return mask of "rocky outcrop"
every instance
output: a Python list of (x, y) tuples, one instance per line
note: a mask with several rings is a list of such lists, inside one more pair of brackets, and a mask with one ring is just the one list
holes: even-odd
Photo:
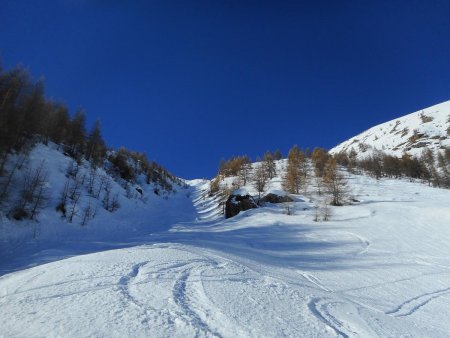
[(272, 193), (270, 193), (266, 195), (259, 200), (258, 204), (269, 203), (278, 203), (293, 202), (293, 199), (287, 195), (279, 195)]
[(248, 195), (241, 195), (234, 194), (230, 195), (226, 202), (225, 207), (225, 217), (228, 218), (235, 216), (240, 213), (239, 212), (259, 207), (257, 205), (251, 196), (247, 194)]

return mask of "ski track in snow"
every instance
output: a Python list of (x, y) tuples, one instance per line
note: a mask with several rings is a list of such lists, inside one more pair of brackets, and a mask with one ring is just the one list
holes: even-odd
[(193, 308), (190, 300), (188, 294), (187, 286), (188, 282), (191, 272), (188, 268), (187, 270), (183, 271), (180, 277), (176, 281), (174, 285), (173, 292), (173, 296), (176, 303), (180, 308), (187, 319), (194, 327), (206, 335), (211, 336), (217, 337), (221, 337), (218, 333), (214, 332), (209, 328), (207, 323), (203, 321)]
[(307, 272), (302, 271), (298, 271), (299, 274), (309, 282), (318, 287), (318, 288), (327, 292), (328, 292), (332, 291), (330, 290), (322, 284), (322, 283), (318, 278), (311, 274)]
[(141, 267), (145, 266), (148, 262), (140, 262), (142, 263), (134, 264), (132, 267), (130, 272), (126, 275), (120, 278), (119, 282), (118, 283), (118, 289), (127, 301), (128, 301), (134, 304), (140, 308), (144, 308), (144, 306), (137, 298), (132, 295), (130, 288), (133, 284), (133, 282), (138, 275), (140, 271)]
[(420, 295), (412, 298), (402, 303), (397, 307), (391, 311), (386, 312), (386, 314), (392, 315), (396, 317), (403, 317), (411, 315), (421, 308), (426, 305), (430, 302), (435, 299), (446, 295), (450, 293), (450, 287), (444, 289), (426, 293)]
[[(413, 196), (426, 207), (436, 207), (434, 203), (420, 197), (435, 193), (443, 208), (450, 199), (447, 192), (414, 184), (404, 184), (390, 180), (381, 188), (367, 178), (356, 178), (354, 183), (370, 197), (359, 205), (333, 209), (336, 221), (319, 223), (309, 222), (313, 209), (306, 209), (302, 201), (294, 217), (283, 215), (281, 206), (245, 212), (232, 220), (218, 220), (201, 187), (194, 185), (190, 192), (194, 221), (177, 222), (169, 231), (145, 237), (138, 246), (75, 257), (0, 276), (0, 306), (3, 316), (0, 320), (0, 336), (43, 336), (48, 335), (74, 337), (92, 336), (219, 337), (313, 336), (328, 337), (417, 336), (447, 337), (450, 327), (445, 311), (450, 293), (450, 277), (447, 243), (450, 236), (446, 232), (428, 239), (426, 235), (435, 235), (424, 230), (424, 224), (446, 223), (450, 218), (440, 211), (422, 215), (424, 206), (409, 207), (409, 202), (389, 203), (389, 199), (407, 200), (402, 194)], [(416, 286), (422, 290), (434, 290), (414, 296), (410, 293)], [(78, 314), (89, 322), (82, 326)], [(431, 315), (423, 309), (437, 308)]]
[(314, 298), (308, 303), (308, 307), (315, 316), (331, 329), (338, 335), (345, 338), (347, 338), (350, 336), (344, 332), (343, 323), (333, 316), (327, 311), (327, 306), (331, 305), (331, 302), (327, 301), (324, 302), (324, 299), (318, 298)]
[(367, 252), (369, 249), (371, 243), (370, 242), (368, 239), (362, 236), (351, 232), (347, 232), (347, 234), (348, 234), (355, 237), (356, 238), (360, 241), (362, 248), (362, 250), (357, 252), (356, 254), (359, 255), (367, 253)]

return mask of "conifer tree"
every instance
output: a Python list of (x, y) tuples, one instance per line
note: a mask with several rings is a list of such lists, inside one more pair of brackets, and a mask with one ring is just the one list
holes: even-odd
[(311, 158), (314, 164), (316, 177), (317, 176), (321, 177), (325, 175), (324, 174), (325, 166), (330, 156), (326, 150), (322, 148), (315, 148), (312, 153)]
[(288, 161), (286, 170), (286, 174), (283, 180), (283, 186), (285, 190), (291, 193), (299, 194), (301, 189), (306, 183), (308, 173), (307, 168), (307, 162), (304, 153), (300, 151), (297, 145), (293, 145), (295, 146), (291, 149), (288, 154)]
[(425, 149), (422, 153), (420, 159), (419, 159), (424, 169), (426, 178), (430, 184), (434, 186), (438, 186), (438, 188), (441, 184), (441, 179), (439, 174), (436, 168), (436, 159), (434, 154), (432, 150), (430, 149)]
[(80, 156), (84, 151), (86, 130), (85, 129), (85, 120), (86, 120), (84, 111), (80, 110), (76, 112), (76, 113), (73, 119), (69, 123), (67, 143), (69, 153), (76, 158)]
[(347, 195), (347, 184), (346, 180), (343, 175), (339, 172), (335, 158), (329, 158), (325, 165), (324, 172), (324, 182), (328, 192), (331, 196), (331, 204), (335, 206), (343, 205), (345, 199)]
[(250, 159), (246, 155), (244, 156), (240, 156), (234, 157), (228, 160), (226, 160), (222, 159), (220, 162), (218, 174), (222, 175), (225, 177), (234, 176), (238, 176), (239, 172), (241, 169), (243, 165), (250, 163)]
[(23, 109), (21, 109), (23, 100), (23, 94), (26, 88), (30, 85), (29, 73), (23, 69), (19, 67), (7, 72), (0, 74), (0, 153), (1, 157), (0, 170), (0, 174), (3, 170), (3, 167), (6, 161), (7, 155), (15, 148), (17, 151), (17, 141), (23, 133), (21, 127), (23, 120)]
[(22, 109), (23, 109), (23, 119), (22, 124), (20, 128), (23, 131), (21, 137), (20, 144), (24, 144), (26, 139), (37, 134), (42, 135), (44, 127), (44, 123), (46, 120), (46, 103), (44, 95), (44, 85), (42, 81), (40, 81), (32, 85), (30, 85), (29, 94), (25, 96)]
[(271, 179), (276, 176), (276, 165), (274, 159), (274, 155), (269, 151), (268, 151), (264, 154), (263, 161), (263, 165), (267, 175), (268, 179)]
[(402, 169), (405, 175), (412, 178), (422, 178), (424, 175), (424, 168), (420, 161), (416, 158), (406, 153), (405, 152), (402, 156), (401, 161)]
[(59, 145), (67, 139), (70, 119), (67, 107), (59, 103), (51, 102), (51, 101), (47, 103), (48, 118), (47, 117), (43, 132), (44, 142), (47, 144), (49, 140), (50, 140)]
[[(106, 154), (106, 148), (105, 143), (101, 135), (100, 122), (98, 119), (94, 124), (93, 128), (89, 134), (87, 139), (86, 150), (86, 159), (91, 161), (94, 166), (97, 166), (101, 164)], [(141, 160), (138, 162), (140, 163), (143, 161)]]
[(280, 160), (284, 157), (283, 156), (280, 150), (278, 149), (273, 153), (274, 159), (275, 160)]
[(441, 174), (442, 185), (446, 187), (450, 187), (450, 164), (443, 152), (439, 151), (437, 155), (437, 159), (439, 170)]
[(393, 177), (397, 178), (401, 176), (401, 165), (400, 160), (396, 157), (389, 155), (384, 155), (383, 158), (383, 163), (382, 165), (384, 174), (388, 176), (389, 177)]

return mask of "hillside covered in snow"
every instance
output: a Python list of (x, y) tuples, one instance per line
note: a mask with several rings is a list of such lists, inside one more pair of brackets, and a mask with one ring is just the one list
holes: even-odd
[(96, 121), (89, 130), (86, 125), (86, 115), (82, 109), (70, 115), (68, 107), (45, 96), (43, 82), (34, 80), (26, 69), (20, 66), (9, 70), (0, 69), (0, 253), (2, 269), (8, 268), (4, 265), (19, 257), (19, 250), (31, 250), (25, 259), (31, 260), (33, 250), (51, 250), (53, 246), (68, 240), (80, 247), (79, 241), (86, 239), (100, 241), (113, 237), (128, 236), (138, 231), (143, 213), (148, 216), (148, 210), (155, 210), (177, 191), (187, 188), (183, 180), (173, 175), (156, 162), (148, 159), (146, 154), (129, 150), (123, 147), (116, 149), (108, 146), (102, 137), (100, 121)]
[[(82, 242), (98, 242), (102, 249), (101, 242), (125, 237), (138, 235), (142, 229), (142, 222), (148, 223), (155, 217), (157, 222), (153, 221), (153, 231), (157, 231), (165, 222), (160, 213), (162, 209), (169, 210), (170, 200), (178, 191), (184, 192), (187, 188), (183, 181), (169, 176), (162, 181), (158, 174), (159, 180), (147, 180), (144, 174), (138, 175), (134, 181), (123, 180), (115, 170), (92, 167), (89, 162), (84, 161), (78, 164), (70, 157), (64, 154), (53, 144), (48, 145), (38, 144), (30, 151), (20, 169), (16, 169), (13, 178), (15, 182), (11, 193), (7, 200), (3, 202), (0, 212), (0, 258), (0, 273), (8, 271), (11, 262), (22, 258), (27, 261), (26, 265), (32, 265), (31, 256), (38, 250), (52, 250), (63, 243), (68, 247), (73, 247), (75, 253), (83, 246)], [(34, 218), (17, 220), (5, 211), (13, 209), (17, 202), (22, 200), (24, 183), (36, 176), (40, 169), (43, 173), (42, 188), (42, 200)], [(11, 157), (11, 163), (15, 163), (16, 157)], [(27, 252), (20, 258), (21, 251)], [(29, 209), (29, 202), (23, 207)], [(50, 255), (50, 259), (58, 256)]]
[[(34, 246), (18, 249), (15, 259), (1, 262), (3, 270), (22, 270), (0, 276), (0, 334), (7, 336), (55, 336), (78, 337), (92, 336), (213, 337), (378, 337), (418, 336), (423, 337), (448, 337), (450, 326), (447, 310), (450, 299), (450, 215), (448, 211), (450, 191), (403, 180), (386, 179), (376, 180), (366, 176), (344, 173), (348, 181), (349, 193), (355, 202), (339, 207), (329, 206), (329, 221), (316, 221), (316, 207), (325, 196), (318, 194), (313, 174), (301, 194), (290, 194), (294, 202), (262, 205), (258, 208), (245, 211), (232, 218), (223, 219), (214, 196), (209, 196), (209, 180), (187, 181), (188, 188), (176, 193), (168, 200), (152, 200), (145, 209), (132, 202), (118, 210), (116, 223), (126, 222), (135, 233), (108, 236), (100, 242), (88, 236), (74, 242), (67, 238), (60, 238), (60, 242), (38, 248)], [(276, 175), (267, 183), (266, 192), (280, 192), (286, 167), (285, 160), (276, 162)], [(240, 188), (256, 197), (257, 191), (251, 183)], [(99, 224), (91, 224), (84, 231), (95, 228)], [(32, 262), (39, 266), (23, 269)]]
[(420, 156), (425, 149), (431, 149), (435, 154), (446, 147), (450, 147), (450, 100), (419, 111), (412, 113), (373, 127), (343, 142), (330, 150), (332, 154), (355, 151), (358, 157), (363, 158), (371, 155), (376, 150), (399, 157), (406, 153), (413, 156)]

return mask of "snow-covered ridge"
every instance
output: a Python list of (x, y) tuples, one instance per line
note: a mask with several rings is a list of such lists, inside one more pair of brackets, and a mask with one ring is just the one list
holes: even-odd
[(396, 156), (400, 156), (405, 152), (413, 156), (419, 156), (425, 148), (430, 149), (435, 153), (441, 149), (450, 146), (450, 100), (442, 103), (432, 106), (387, 122), (373, 127), (348, 140), (343, 142), (330, 150), (330, 153), (334, 154), (345, 151), (350, 152), (353, 148), (358, 154), (358, 156), (363, 157), (370, 155), (375, 150), (380, 150), (388, 154)]

